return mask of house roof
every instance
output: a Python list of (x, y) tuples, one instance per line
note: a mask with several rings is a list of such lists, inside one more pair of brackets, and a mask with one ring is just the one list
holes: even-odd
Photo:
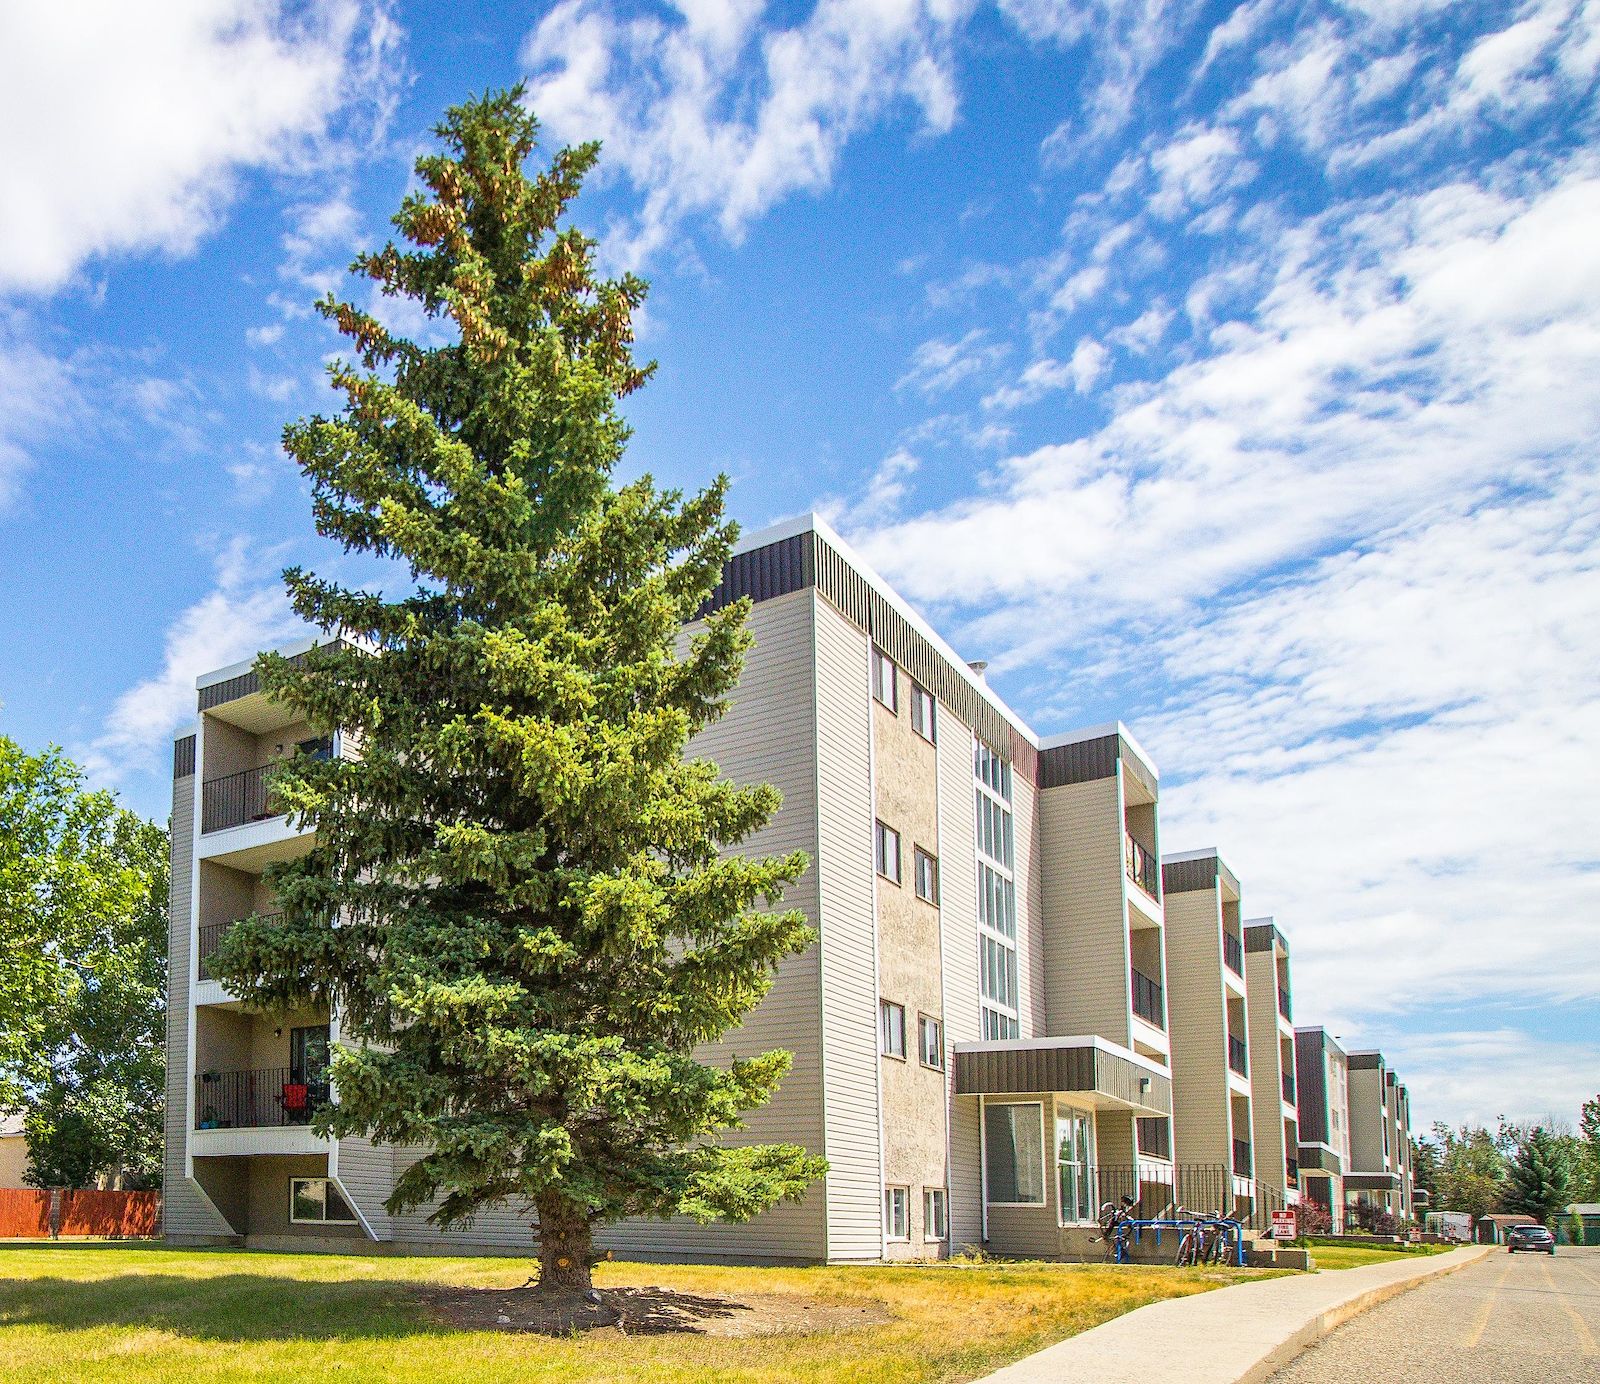
[(1576, 1214), (1582, 1216), (1595, 1216), (1600, 1217), (1600, 1203), (1576, 1203), (1568, 1205), (1565, 1209), (1568, 1214)]
[(0, 1137), (22, 1137), (24, 1115), (19, 1112), (11, 1115), (0, 1115)]

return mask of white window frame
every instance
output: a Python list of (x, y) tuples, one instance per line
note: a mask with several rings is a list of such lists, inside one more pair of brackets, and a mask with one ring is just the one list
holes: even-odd
[[(289, 1219), (290, 1224), (352, 1226), (359, 1225), (359, 1220), (352, 1205), (350, 1218), (332, 1218), (327, 1215), (327, 1189), (332, 1185), (332, 1179), (327, 1177), (289, 1177), (288, 1182), (288, 1197)], [(295, 1214), (296, 1186), (312, 1183), (320, 1184), (323, 1188), (323, 1216), (319, 1218), (300, 1217)], [(348, 1198), (335, 1185), (334, 1190), (346, 1205), (350, 1205)]]
[(924, 1242), (939, 1243), (949, 1239), (948, 1218), (948, 1193), (945, 1187), (929, 1187), (924, 1189), (924, 1214), (923, 1237)]
[[(938, 906), (939, 898), (938, 860), (937, 856), (918, 845), (914, 845), (913, 854), (913, 880), (915, 896), (920, 900)], [(924, 892), (923, 884), (924, 866), (927, 866), (928, 890)]]
[[(875, 868), (879, 877), (887, 879), (897, 886), (902, 886), (902, 842), (900, 832), (878, 819), (875, 823), (875, 838), (874, 842)], [(892, 837), (892, 854), (888, 849)], [(893, 873), (887, 868), (892, 865)]]
[[(983, 1109), (983, 1123), (980, 1130), (983, 1149), (983, 1193), (986, 1205), (992, 1207), (1015, 1207), (1037, 1209), (1048, 1206), (1050, 1195), (1049, 1181), (1050, 1165), (1046, 1155), (1051, 1146), (1045, 1126), (1045, 1104), (1041, 1101), (991, 1101), (985, 1103)], [(1037, 1200), (1023, 1201), (998, 1201), (990, 1197), (989, 1179), (992, 1162), (989, 1157), (987, 1120), (990, 1112), (1004, 1108), (1031, 1108), (1036, 1112), (1039, 1137), (1041, 1194)]]
[[(905, 1005), (880, 997), (880, 1055), (903, 1061), (907, 1059), (906, 1044)], [(895, 1035), (898, 1039), (898, 1050), (895, 1044)]]
[[(980, 738), (974, 736), (974, 799), (977, 877), (979, 888), (977, 963), (978, 967), (981, 1037), (986, 1041), (1020, 1038), (1020, 959), (1016, 940), (1017, 934), (1014, 831), (1012, 815), (1010, 766)], [(1001, 960), (1009, 996), (990, 995), (986, 988), (990, 970), (985, 948), (1003, 953)]]
[[(941, 1071), (945, 1070), (944, 1042), (942, 1021), (931, 1016), (919, 1013), (917, 1031), (919, 1059), (922, 1065), (931, 1069)], [(931, 1045), (928, 1039), (931, 1032)]]
[[(1055, 1108), (1057, 1136), (1052, 1142), (1054, 1156), (1055, 1190), (1058, 1225), (1065, 1227), (1092, 1224), (1095, 1220), (1097, 1206), (1096, 1169), (1098, 1129), (1094, 1112), (1057, 1101)], [(1061, 1172), (1063, 1161), (1060, 1156), (1060, 1124), (1063, 1119), (1086, 1121), (1088, 1130), (1087, 1159), (1081, 1164), (1077, 1159), (1067, 1160), (1068, 1166), (1080, 1168), (1086, 1189), (1086, 1217), (1070, 1220), (1066, 1218), (1064, 1202), (1061, 1197)]]
[[(905, 1242), (910, 1240), (909, 1204), (909, 1187), (901, 1185), (886, 1185), (884, 1189), (884, 1231), (886, 1239), (893, 1242)], [(900, 1229), (896, 1229), (896, 1213), (897, 1209)]]
[(871, 676), (873, 697), (893, 714), (898, 714), (898, 666), (880, 649), (874, 645), (872, 649)]
[(915, 733), (931, 744), (937, 743), (937, 703), (932, 693), (912, 678), (911, 685), (911, 724)]

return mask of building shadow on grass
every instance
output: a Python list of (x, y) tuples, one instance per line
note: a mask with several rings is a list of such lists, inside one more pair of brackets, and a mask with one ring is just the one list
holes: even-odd
[(226, 1342), (302, 1339), (314, 1341), (376, 1339), (448, 1332), (454, 1328), (419, 1311), (418, 1284), (392, 1280), (313, 1281), (267, 1272), (237, 1272), (198, 1277), (181, 1274), (133, 1273), (87, 1279), (7, 1276), (4, 1257), (0, 1257), (0, 1321), (11, 1327), (39, 1326), (62, 1330), (120, 1327), (162, 1330), (193, 1339)]

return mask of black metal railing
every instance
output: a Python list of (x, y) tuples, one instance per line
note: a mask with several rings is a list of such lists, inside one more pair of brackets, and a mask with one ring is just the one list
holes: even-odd
[(1135, 967), (1132, 971), (1132, 999), (1133, 1011), (1138, 1017), (1159, 1028), (1165, 1028), (1163, 987)]
[(1172, 1153), (1170, 1123), (1165, 1117), (1140, 1117), (1137, 1121), (1137, 1136), (1139, 1152), (1144, 1155), (1170, 1160)]
[(308, 1080), (304, 1074), (288, 1068), (203, 1072), (195, 1077), (195, 1120), (197, 1129), (282, 1127), (309, 1124), (314, 1109), (330, 1100), (330, 1088), (325, 1075)]
[(1129, 878), (1153, 899), (1159, 899), (1160, 881), (1160, 870), (1157, 858), (1130, 834), (1125, 833), (1124, 849), (1125, 861), (1125, 870)]
[[(238, 922), (242, 921), (242, 917), (203, 926), (198, 929), (198, 975), (201, 980), (215, 979), (210, 970), (209, 963), (227, 932)], [(274, 912), (255, 915), (267, 919), (279, 918), (281, 914)]]
[(1223, 959), (1228, 969), (1238, 976), (1243, 977), (1243, 949), (1241, 939), (1234, 933), (1223, 931)]
[(1248, 1076), (1247, 1043), (1242, 1039), (1231, 1034), (1228, 1037), (1228, 1065), (1233, 1071), (1242, 1076)]
[[(1094, 1207), (1128, 1197), (1137, 1203), (1136, 1217), (1155, 1220), (1176, 1204), (1198, 1213), (1236, 1215), (1250, 1231), (1265, 1232), (1272, 1227), (1271, 1212), (1285, 1207), (1285, 1199), (1264, 1183), (1254, 1182), (1250, 1193), (1242, 1197), (1235, 1189), (1235, 1170), (1224, 1164), (1172, 1164), (1170, 1175), (1164, 1168), (1159, 1178), (1142, 1177), (1138, 1168), (1125, 1164), (1100, 1164), (1092, 1168), (1090, 1190)], [(1137, 1244), (1158, 1249), (1157, 1256), (1168, 1262), (1176, 1248), (1176, 1234), (1168, 1229), (1158, 1245), (1155, 1231), (1142, 1232)], [(1251, 1177), (1248, 1161), (1245, 1172), (1237, 1176)]]
[(275, 766), (267, 765), (206, 781), (202, 787), (202, 833), (208, 833), (279, 815), (270, 802), (267, 776)]
[(1292, 1074), (1285, 1072), (1281, 1079), (1283, 1100), (1290, 1104), (1296, 1104), (1296, 1083), (1295, 1078)]
[(1277, 991), (1277, 999), (1278, 1011), (1284, 1019), (1292, 1022), (1292, 1012), (1290, 995), (1287, 989), (1279, 987)]
[(1234, 1139), (1232, 1143), (1232, 1165), (1234, 1174), (1241, 1177), (1252, 1177), (1252, 1153), (1250, 1141)]

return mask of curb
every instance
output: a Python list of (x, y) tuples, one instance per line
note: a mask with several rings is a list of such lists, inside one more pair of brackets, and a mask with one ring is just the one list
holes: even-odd
[(980, 1384), (1063, 1384), (1067, 1381), (1093, 1380), (1100, 1384), (1144, 1384), (1179, 1367), (1185, 1384), (1259, 1384), (1350, 1319), (1417, 1286), (1482, 1261), (1491, 1250), (1482, 1246), (1462, 1248), (1418, 1265), (1370, 1265), (1355, 1269), (1258, 1279), (1209, 1292), (1152, 1303), (1049, 1346), (981, 1378)]
[(1322, 1312), (1237, 1377), (1233, 1384), (1260, 1384), (1330, 1334), (1341, 1325), (1375, 1307), (1423, 1284), (1456, 1272), (1487, 1257), (1492, 1247), (1477, 1246), (1478, 1252), (1451, 1263), (1440, 1263), (1428, 1266), (1414, 1276), (1367, 1290)]

